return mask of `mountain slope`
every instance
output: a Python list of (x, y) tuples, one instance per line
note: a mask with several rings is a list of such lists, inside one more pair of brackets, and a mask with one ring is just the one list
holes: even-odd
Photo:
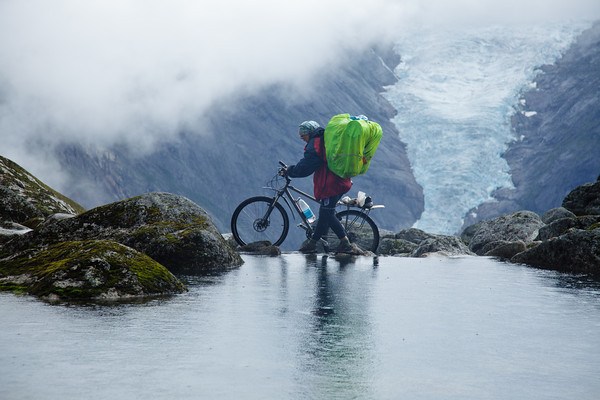
[[(411, 226), (423, 210), (422, 190), (413, 177), (404, 147), (398, 138), (398, 132), (390, 121), (396, 111), (380, 94), (384, 87), (397, 80), (392, 71), (399, 59), (391, 50), (371, 49), (365, 54), (349, 54), (347, 62), (342, 62), (340, 68), (323, 72), (319, 77), (308, 83), (302, 94), (284, 85), (274, 85), (252, 95), (243, 95), (218, 102), (202, 119), (202, 132), (182, 132), (178, 141), (165, 144), (151, 155), (138, 156), (127, 148), (115, 147), (108, 150), (86, 149), (75, 145), (63, 146), (58, 151), (58, 158), (71, 175), (71, 185), (64, 192), (90, 206), (151, 191), (164, 191), (184, 195), (201, 205), (211, 213), (221, 230), (228, 230), (229, 219), (234, 209), (244, 198), (263, 193), (262, 187), (276, 173), (278, 159), (292, 165), (302, 157), (304, 143), (297, 136), (297, 125), (304, 120), (313, 119), (325, 124), (332, 115), (339, 113), (364, 114), (383, 125), (384, 137), (367, 174), (354, 179), (355, 184), (350, 194), (354, 196), (359, 189), (372, 195), (376, 203), (383, 203), (387, 207), (379, 216), (381, 226), (393, 229)], [(308, 178), (294, 181), (302, 188), (312, 193), (312, 180)]]

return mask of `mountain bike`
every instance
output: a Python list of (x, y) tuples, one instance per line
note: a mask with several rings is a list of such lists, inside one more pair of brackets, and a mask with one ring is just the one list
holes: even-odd
[[(240, 203), (233, 213), (231, 220), (231, 228), (233, 236), (237, 243), (242, 246), (259, 241), (267, 241), (276, 246), (281, 245), (287, 237), (290, 223), (290, 218), (282, 203), (286, 204), (293, 217), (296, 213), (300, 219), (298, 227), (305, 230), (307, 238), (311, 238), (314, 233), (315, 222), (311, 223), (302, 211), (299, 203), (300, 197), (295, 200), (292, 193), (296, 193), (307, 199), (318, 202), (313, 196), (291, 185), (291, 179), (287, 176), (282, 176), (282, 171), (287, 169), (287, 165), (279, 160), (280, 166), (277, 173), (264, 189), (272, 190), (275, 194), (271, 197), (267, 196), (258, 196), (249, 198)], [(374, 205), (368, 197), (363, 204), (357, 199), (351, 199), (346, 196), (336, 205), (346, 208), (335, 214), (344, 227), (350, 242), (355, 243), (364, 250), (368, 250), (375, 253), (379, 244), (379, 230), (374, 221), (369, 217), (369, 213), (375, 209), (384, 208), (384, 205)], [(326, 252), (330, 247), (339, 245), (339, 239), (332, 233), (328, 232), (322, 239)]]

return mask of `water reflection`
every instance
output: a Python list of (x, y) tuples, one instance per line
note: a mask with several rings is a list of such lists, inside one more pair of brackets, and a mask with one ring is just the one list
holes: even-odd
[(600, 297), (597, 285), (582, 278), (496, 262), (485, 258), (445, 259), (356, 258), (345, 259), (287, 254), (278, 258), (246, 256), (243, 267), (217, 276), (189, 278), (189, 292), (171, 298), (130, 305), (52, 306), (34, 299), (0, 292), (0, 399), (101, 399), (126, 400), (134, 398), (171, 399), (350, 399), (510, 399), (573, 398), (595, 400), (600, 390), (598, 371), (600, 367)]
[(363, 266), (358, 268), (359, 272), (350, 269), (355, 266), (356, 258), (331, 259), (326, 256), (307, 256), (306, 261), (306, 268), (314, 277), (314, 285), (315, 297), (312, 306), (308, 329), (299, 344), (297, 359), (300, 363), (298, 369), (301, 373), (304, 389), (311, 397), (317, 394), (324, 395), (323, 390), (341, 398), (370, 398), (370, 371), (373, 363), (372, 344), (373, 333), (370, 317), (370, 282), (376, 263), (370, 268)]

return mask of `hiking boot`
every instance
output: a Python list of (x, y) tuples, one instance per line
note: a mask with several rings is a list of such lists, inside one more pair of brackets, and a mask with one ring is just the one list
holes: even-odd
[(336, 253), (340, 253), (354, 255), (364, 255), (365, 253), (360, 247), (353, 243), (349, 242), (349, 240), (347, 239), (343, 240), (343, 238), (340, 242), (336, 251)]
[(301, 253), (308, 254), (316, 253), (317, 251), (317, 247), (316, 249), (317, 242), (311, 239), (312, 240), (306, 240), (302, 245), (299, 250)]

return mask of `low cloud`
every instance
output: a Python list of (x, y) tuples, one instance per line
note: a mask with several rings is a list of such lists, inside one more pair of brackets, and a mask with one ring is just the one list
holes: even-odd
[(359, 47), (400, 36), (403, 30), (423, 25), (519, 23), (543, 19), (600, 18), (600, 6), (598, 0), (544, 1), (525, 0), (497, 1), (465, 0), (452, 1), (380, 0), (365, 1), (351, 0), (254, 1), (232, 0), (200, 1), (190, 0), (88, 0), (0, 0), (0, 154), (18, 157), (27, 153), (30, 145), (41, 140), (49, 144), (62, 141), (104, 146), (122, 142), (147, 151), (158, 141), (170, 139), (183, 129), (198, 131), (202, 114), (215, 100), (239, 91), (251, 91), (264, 85), (282, 81), (300, 88), (324, 65), (334, 67), (339, 52), (350, 47)]

